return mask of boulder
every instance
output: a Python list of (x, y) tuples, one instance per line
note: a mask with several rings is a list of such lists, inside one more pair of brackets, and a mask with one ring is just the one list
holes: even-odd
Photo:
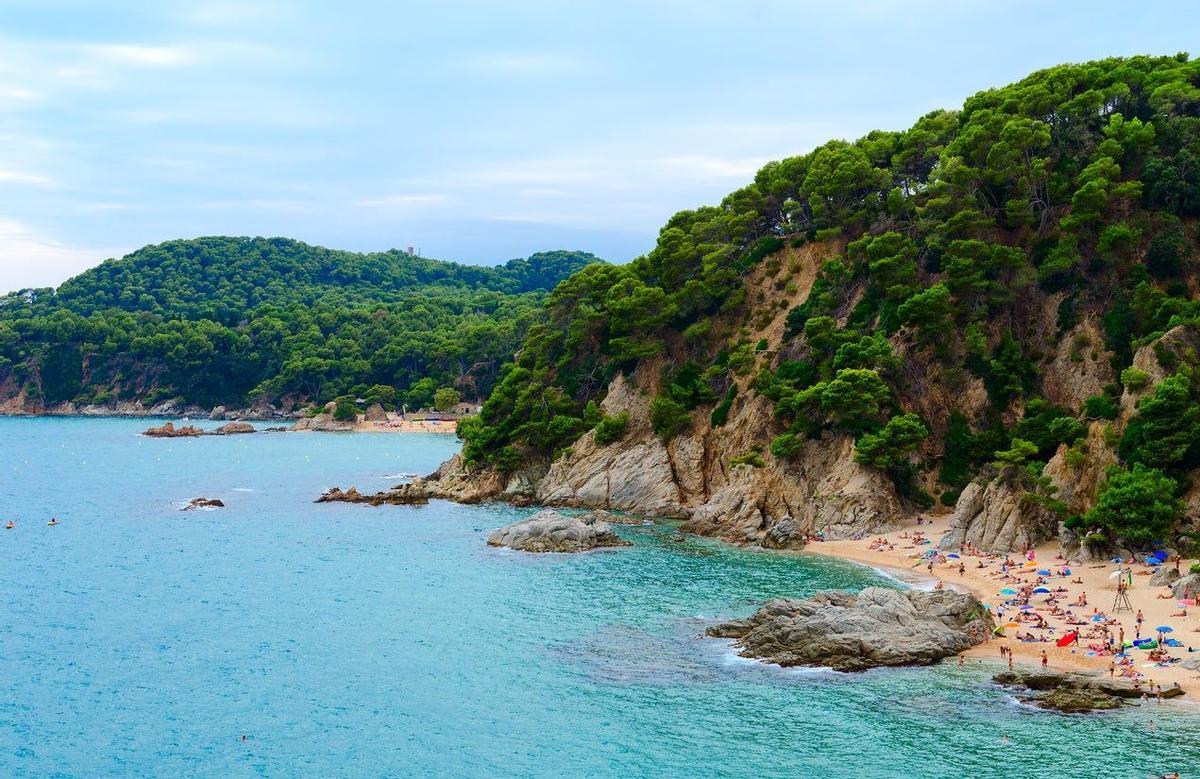
[(361, 494), (354, 486), (343, 492), (339, 487), (330, 488), (313, 502), (334, 502), (363, 503), (375, 506), (384, 505), (423, 505), (429, 503), (429, 495), (419, 483), (407, 483), (398, 485), (386, 491), (368, 495)]
[(180, 510), (185, 511), (201, 508), (222, 508), (225, 504), (219, 499), (211, 499), (201, 497), (193, 499)]
[(203, 431), (196, 427), (189, 425), (176, 428), (172, 422), (168, 421), (158, 428), (153, 427), (143, 432), (143, 435), (150, 437), (172, 438), (177, 437), (195, 437), (203, 435)]
[(806, 543), (806, 536), (790, 516), (785, 516), (770, 525), (761, 540), (761, 546), (768, 549), (802, 549)]
[(500, 546), (528, 552), (578, 552), (599, 548), (629, 545), (619, 537), (607, 522), (597, 520), (595, 516), (588, 514), (570, 517), (552, 510), (544, 510), (525, 519), (496, 530), (488, 539), (488, 546)]
[(1161, 565), (1158, 569), (1149, 579), (1149, 585), (1154, 586), (1170, 586), (1175, 582), (1181, 578), (1181, 574), (1171, 565)]
[(842, 591), (822, 591), (807, 599), (778, 599), (769, 601), (751, 617), (711, 626), (707, 632), (709, 636), (735, 638), (742, 656), (761, 659), (783, 666), (824, 666), (843, 671), (860, 671), (883, 666), (928, 665), (982, 643), (994, 630), (990, 614), (974, 596), (956, 591), (903, 591), (870, 586), (857, 595)]
[(364, 413), (364, 420), (368, 422), (388, 422), (388, 414), (381, 404), (377, 403), (373, 403), (367, 407)]
[(1200, 574), (1187, 574), (1175, 581), (1172, 585), (1172, 594), (1175, 599), (1194, 598), (1200, 591)]
[(292, 425), (292, 430), (296, 431), (333, 432), (346, 432), (355, 430), (356, 422), (334, 420), (332, 412), (326, 411), (313, 416), (300, 418)]
[(213, 408), (209, 415), (209, 419), (213, 421), (221, 421), (225, 419), (227, 411), (226, 406), (220, 405)]
[(587, 513), (587, 516), (591, 517), (593, 522), (603, 522), (613, 525), (618, 524), (639, 525), (644, 523), (645, 521), (642, 517), (628, 514), (618, 514), (602, 509), (596, 509)]
[(255, 433), (255, 429), (251, 423), (239, 421), (233, 421), (221, 426), (213, 433), (217, 435), (229, 435)]

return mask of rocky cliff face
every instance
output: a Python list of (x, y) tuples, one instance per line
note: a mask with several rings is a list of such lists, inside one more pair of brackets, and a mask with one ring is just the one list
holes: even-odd
[(650, 516), (687, 519), (684, 528), (690, 532), (776, 548), (799, 548), (806, 533), (820, 531), (835, 539), (880, 531), (895, 525), (905, 514), (890, 482), (881, 472), (855, 462), (852, 438), (837, 435), (808, 443), (800, 454), (786, 463), (767, 456), (765, 466), (729, 465), (729, 460), (756, 448), (765, 451), (773, 432), (770, 402), (752, 392), (740, 393), (725, 425), (714, 428), (708, 420), (698, 420), (693, 430), (665, 444), (651, 431), (648, 406), (654, 390), (650, 368), (614, 379), (601, 408), (610, 415), (628, 412), (630, 419), (624, 438), (606, 446), (596, 444), (594, 432), (586, 432), (567, 453), (544, 469), (530, 468), (505, 476), (487, 468), (470, 473), (457, 456), (424, 481), (432, 494), (464, 502), (494, 499), (538, 502), (545, 505), (614, 509)]
[(943, 549), (957, 549), (968, 543), (982, 550), (993, 552), (1023, 551), (1037, 546), (1054, 537), (1058, 524), (1058, 516), (1027, 498), (1027, 491), (1013, 478), (1000, 476), (983, 485), (974, 481), (963, 490), (956, 504), (950, 529), (941, 540), (940, 545)]

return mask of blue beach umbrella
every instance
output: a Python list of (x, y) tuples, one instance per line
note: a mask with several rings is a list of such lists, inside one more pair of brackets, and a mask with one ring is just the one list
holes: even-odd
[(1019, 610), (1022, 611), (1030, 611), (1034, 609), (1034, 607), (1029, 605), (1024, 605), (1026, 606), (1021, 606)]
[(1050, 570), (1042, 569), (1037, 571), (1038, 574), (1043, 576), (1047, 576), (1052, 575)]
[(948, 553), (945, 557), (952, 559), (960, 559), (960, 555), (959, 555), (955, 553)]
[(1000, 594), (1007, 595), (1016, 595), (1017, 591), (1011, 588), (1006, 587), (1000, 590)]
[(1033, 593), (1038, 594), (1047, 594), (1051, 593), (1051, 590), (1045, 587), (1038, 587), (1033, 590)]
[(1168, 633), (1173, 632), (1173, 628), (1169, 626), (1160, 626), (1156, 628), (1155, 627), (1155, 631), (1161, 633)]

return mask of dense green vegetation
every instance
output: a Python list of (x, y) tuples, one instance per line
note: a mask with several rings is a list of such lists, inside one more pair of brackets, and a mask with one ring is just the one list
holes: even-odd
[(284, 397), (323, 402), (344, 395), (364, 397), (375, 386), (373, 398), (387, 405), (432, 406), (438, 388), (455, 387), (465, 398), (483, 397), (491, 390), (500, 366), (517, 351), (531, 322), (539, 318), (544, 297), (558, 282), (597, 258), (584, 253), (560, 251), (538, 254), (494, 267), (474, 267), (410, 256), (400, 251), (366, 254), (332, 250), (283, 239), (213, 237), (167, 242), (105, 263), (53, 289), (33, 290), (0, 298), (0, 385), (13, 395), (23, 386), (33, 400), (92, 402), (181, 398), (188, 403), (241, 405)]
[[(778, 427), (770, 456), (785, 460), (828, 431), (855, 436), (859, 460), (889, 472), (903, 495), (927, 503), (919, 473), (935, 469), (949, 503), (985, 463), (997, 462), (1027, 484), (1031, 496), (1060, 511), (1039, 475), (1041, 466), (1060, 444), (1076, 445), (1091, 420), (1117, 417), (1118, 382), (1077, 408), (1059, 408), (1043, 399), (1042, 372), (1054, 345), (1070, 336), (1072, 361), (1103, 348), (1112, 354), (1112, 367), (1131, 390), (1150, 378), (1129, 367), (1135, 350), (1174, 326), (1200, 324), (1200, 303), (1194, 299), (1200, 193), (1200, 63), (1180, 55), (1107, 60), (1049, 68), (1010, 86), (979, 92), (958, 111), (932, 111), (905, 131), (875, 131), (853, 142), (832, 141), (807, 154), (767, 164), (747, 186), (715, 205), (677, 214), (662, 228), (655, 249), (624, 267), (592, 266), (566, 280), (549, 296), (546, 319), (532, 326), (517, 362), (507, 365), (480, 418), (462, 426), (467, 460), (510, 469), (529, 459), (553, 458), (592, 424), (584, 412), (616, 375), (650, 359), (663, 366), (662, 389), (651, 405), (651, 425), (664, 440), (685, 432), (706, 416), (723, 425), (730, 409), (722, 403), (704, 417), (693, 412), (727, 397), (732, 383), (750, 374), (750, 387), (774, 401)], [(1200, 455), (1198, 381), (1172, 378), (1141, 404), (1120, 449), (1132, 479), (1150, 479), (1141, 464), (1159, 469), (1143, 493), (1174, 489)], [(788, 312), (786, 341), (769, 358), (754, 333), (782, 302), (745, 284), (746, 273), (765, 261), (776, 274), (792, 249), (816, 242), (827, 257), (808, 299)], [(1162, 523), (1149, 517), (1141, 535), (1107, 518), (1122, 510), (1117, 491), (1138, 492), (1118, 477), (1095, 515), (1073, 520), (1104, 540), (1160, 541)], [(951, 400), (933, 419), (918, 415), (904, 366), (926, 365)], [(952, 399), (975, 381), (987, 389), (987, 410), (964, 415)], [(1089, 315), (1103, 324), (1103, 345), (1072, 331)], [(1193, 372), (1196, 354), (1172, 354), (1174, 373)], [(1049, 307), (1053, 333), (1038, 328), (1039, 315)], [(1161, 518), (1174, 503), (1156, 499), (1152, 512)], [(788, 275), (776, 276), (775, 290), (788, 289)]]

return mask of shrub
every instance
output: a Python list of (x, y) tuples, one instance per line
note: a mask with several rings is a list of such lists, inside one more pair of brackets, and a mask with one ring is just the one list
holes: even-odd
[(1084, 416), (1095, 419), (1104, 419), (1111, 420), (1115, 419), (1118, 413), (1118, 408), (1115, 402), (1107, 396), (1103, 395), (1096, 395), (1090, 397), (1085, 400), (1083, 408)]
[(335, 404), (335, 408), (332, 416), (334, 420), (342, 422), (353, 422), (357, 421), (358, 413), (358, 408), (353, 398), (346, 396), (340, 396), (334, 400)]
[(877, 433), (863, 435), (856, 443), (855, 460), (883, 469), (894, 467), (903, 464), (917, 447), (929, 434), (929, 430), (917, 414), (908, 413), (891, 418), (881, 430)]
[(756, 468), (760, 468), (765, 466), (765, 462), (759, 450), (755, 449), (741, 455), (731, 458), (730, 465), (734, 466), (742, 464), (746, 464)]
[(1158, 470), (1138, 464), (1131, 471), (1115, 470), (1110, 472), (1106, 485), (1095, 506), (1086, 514), (1086, 521), (1090, 526), (1106, 528), (1113, 536), (1138, 545), (1146, 545), (1163, 539), (1173, 523), (1182, 516), (1182, 504), (1175, 496), (1178, 483)]
[(772, 441), (769, 448), (772, 455), (778, 459), (787, 459), (795, 455), (803, 448), (806, 439), (793, 433), (784, 433), (775, 437)]
[(621, 439), (625, 434), (630, 419), (628, 411), (623, 411), (613, 416), (604, 416), (595, 427), (595, 442), (599, 445), (607, 445)]
[(716, 406), (713, 411), (710, 418), (711, 425), (715, 428), (724, 425), (726, 421), (734, 399), (737, 393), (737, 385), (733, 383), (727, 391), (721, 403)]
[(691, 418), (684, 405), (666, 396), (657, 396), (652, 402), (650, 408), (650, 419), (653, 430), (662, 440), (667, 441), (681, 433), (691, 425)]
[(1120, 375), (1121, 383), (1127, 388), (1134, 391), (1142, 389), (1148, 384), (1149, 378), (1148, 374), (1140, 369), (1131, 366), (1123, 370)]

